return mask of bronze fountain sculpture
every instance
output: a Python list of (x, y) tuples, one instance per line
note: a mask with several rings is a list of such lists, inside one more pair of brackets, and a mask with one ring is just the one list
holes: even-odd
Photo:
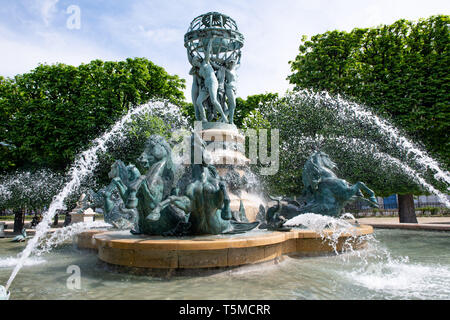
[[(111, 184), (94, 195), (97, 199), (102, 198), (106, 221), (121, 229), (131, 228), (131, 233), (170, 236), (231, 233), (244, 232), (255, 228), (259, 222), (250, 222), (247, 215), (241, 198), (238, 212), (235, 199), (233, 205), (235, 210), (231, 210), (230, 190), (231, 186), (223, 176), (234, 176), (241, 178), (239, 165), (218, 163), (213, 152), (208, 152), (209, 146), (219, 146), (222, 153), (232, 153), (242, 149), (245, 140), (228, 141), (230, 137), (240, 137), (237, 128), (232, 122), (235, 109), (236, 71), (240, 64), (241, 50), (244, 39), (234, 20), (227, 16), (216, 12), (211, 12), (193, 19), (185, 36), (185, 46), (187, 50), (188, 59), (192, 66), (190, 73), (193, 77), (192, 97), (196, 118), (201, 125), (190, 135), (191, 155), (196, 153), (201, 155), (200, 162), (191, 156), (189, 167), (191, 177), (183, 182), (175, 180), (175, 166), (172, 159), (172, 150), (168, 142), (159, 135), (150, 136), (138, 161), (147, 172), (142, 173), (132, 164), (126, 166), (120, 159), (112, 165), (109, 176), (112, 180)], [(290, 230), (282, 226), (284, 222), (300, 214), (311, 213), (333, 216), (338, 216), (346, 204), (357, 199), (365, 200), (372, 206), (377, 206), (375, 195), (362, 181), (352, 185), (346, 181), (337, 177), (333, 171), (335, 165), (324, 152), (315, 152), (306, 162), (303, 172), (304, 193), (300, 202), (284, 204), (278, 198), (276, 205), (268, 208), (266, 214), (261, 215), (268, 229), (283, 231)], [(114, 189), (121, 196), (113, 200)], [(369, 194), (369, 199), (364, 198), (361, 190)], [(247, 159), (243, 155), (244, 166)], [(217, 136), (210, 137), (211, 132)]]
[[(302, 173), (302, 180), (304, 185), (303, 194), (301, 199), (285, 204), (281, 202), (281, 198), (277, 198), (277, 204), (268, 209), (266, 217), (269, 229), (284, 231), (286, 228), (282, 226), (286, 221), (298, 215), (306, 213), (313, 213), (336, 217), (343, 213), (345, 205), (358, 199), (366, 202), (373, 207), (379, 207), (374, 192), (363, 183), (359, 181), (353, 185), (349, 184), (346, 180), (338, 178), (333, 171), (337, 165), (323, 152), (318, 151), (312, 154), (305, 163)], [(361, 190), (368, 194), (370, 198), (365, 198)]]

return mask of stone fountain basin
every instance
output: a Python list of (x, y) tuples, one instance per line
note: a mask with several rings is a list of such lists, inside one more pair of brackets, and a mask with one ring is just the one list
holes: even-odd
[[(232, 235), (212, 235), (185, 237), (180, 238), (142, 235), (137, 236), (125, 231), (92, 230), (79, 234), (76, 241), (79, 248), (97, 250), (99, 259), (109, 264), (120, 266), (155, 269), (195, 269), (221, 267), (233, 267), (270, 261), (280, 258), (284, 255), (303, 255), (307, 256), (334, 252), (333, 246), (319, 234), (311, 230), (293, 229), (287, 232), (279, 232), (263, 230), (255, 230), (244, 234)], [(340, 252), (345, 242), (350, 243), (354, 249), (359, 249), (365, 246), (365, 241), (359, 241), (361, 236), (373, 233), (373, 227), (366, 225), (358, 225), (352, 234), (342, 234), (337, 242), (336, 249)], [(332, 230), (324, 230), (324, 234), (331, 234)]]

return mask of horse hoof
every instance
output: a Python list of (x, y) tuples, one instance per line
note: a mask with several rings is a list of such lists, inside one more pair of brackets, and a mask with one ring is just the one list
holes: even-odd
[(151, 221), (158, 221), (160, 218), (160, 214), (158, 213), (151, 213), (145, 218)]
[(374, 206), (378, 208), (379, 207), (377, 199), (373, 197), (372, 197), (369, 199), (370, 201)]

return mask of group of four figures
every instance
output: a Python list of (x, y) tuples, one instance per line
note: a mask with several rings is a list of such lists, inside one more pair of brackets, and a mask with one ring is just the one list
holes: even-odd
[[(205, 122), (213, 120), (216, 114), (221, 115), (220, 122), (233, 124), (233, 120), (236, 104), (235, 100), (236, 96), (236, 83), (237, 77), (236, 72), (236, 68), (239, 64), (240, 54), (235, 53), (231, 54), (228, 58), (222, 61), (213, 61), (212, 56), (214, 37), (208, 41), (203, 60), (200, 56), (192, 56), (188, 52), (188, 59), (192, 66), (190, 73), (193, 77), (192, 96), (195, 112), (196, 120)], [(204, 103), (208, 100), (213, 109), (206, 113)]]

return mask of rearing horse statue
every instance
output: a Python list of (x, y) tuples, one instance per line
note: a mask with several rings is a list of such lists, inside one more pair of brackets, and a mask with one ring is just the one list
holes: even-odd
[(239, 222), (232, 219), (232, 214), (230, 206), (230, 200), (225, 183), (218, 173), (214, 165), (210, 164), (212, 160), (209, 154), (206, 150), (206, 144), (195, 132), (191, 137), (191, 149), (199, 151), (202, 155), (202, 159), (201, 163), (191, 163), (192, 177), (186, 188), (184, 195), (172, 195), (160, 202), (156, 208), (147, 216), (146, 220), (161, 219), (163, 216), (162, 210), (169, 208), (173, 211), (178, 212), (182, 216), (189, 216), (190, 234), (213, 234), (240, 233), (248, 231), (258, 226), (259, 222)]
[[(127, 226), (126, 220), (133, 225), (133, 232), (138, 232), (138, 213), (136, 209), (138, 201), (136, 195), (138, 190), (144, 179), (137, 168), (131, 164), (127, 166), (120, 160), (116, 160), (111, 166), (111, 170), (108, 174), (109, 178), (112, 179), (111, 183), (106, 187), (99, 191), (104, 200), (103, 206), (105, 211), (105, 221), (111, 223), (116, 226)], [(123, 202), (119, 203), (112, 199), (112, 193), (115, 188), (118, 192)]]
[[(353, 185), (349, 184), (346, 180), (338, 178), (333, 171), (337, 165), (323, 152), (316, 152), (309, 157), (304, 166), (302, 176), (302, 181), (304, 185), (303, 200), (303, 204), (298, 204), (290, 203), (286, 205), (282, 205), (280, 201), (274, 206), (267, 210), (267, 221), (279, 221), (275, 215), (289, 219), (304, 213), (315, 213), (330, 216), (337, 216), (341, 214), (346, 204), (359, 199), (364, 201), (373, 207), (378, 207), (375, 193), (362, 182), (358, 182)], [(361, 190), (367, 193), (370, 198), (365, 198)]]
[[(354, 185), (350, 185), (346, 180), (338, 178), (332, 170), (336, 168), (336, 164), (330, 159), (328, 155), (323, 152), (316, 152), (306, 162), (303, 170), (302, 179), (305, 189), (304, 193), (308, 200), (305, 209), (311, 212), (320, 213), (326, 215), (336, 216), (340, 214), (347, 203), (360, 199), (369, 203), (372, 206), (379, 207), (374, 192), (370, 189), (362, 182), (358, 181)], [(370, 198), (365, 198), (361, 190), (366, 192)]]
[[(225, 182), (211, 163), (212, 159), (206, 149), (206, 144), (196, 132), (191, 137), (191, 147), (193, 152), (199, 151), (202, 155), (201, 163), (192, 162), (190, 167), (192, 175), (190, 181), (181, 183), (178, 187), (174, 180), (176, 168), (172, 160), (172, 154), (171, 147), (162, 136), (153, 135), (148, 138), (143, 151), (138, 160), (146, 172), (141, 174), (137, 168), (131, 164), (127, 166), (118, 159), (111, 167), (109, 176), (112, 180), (110, 184), (96, 194), (102, 196), (104, 200), (105, 217), (114, 224), (120, 219), (126, 218), (132, 225), (131, 233), (138, 234), (177, 236), (201, 234), (241, 233), (255, 228), (260, 222), (245, 222), (233, 220), (229, 197), (227, 191)], [(115, 189), (120, 196), (120, 203), (114, 201), (112, 196)], [(180, 187), (184, 191), (180, 194)]]

